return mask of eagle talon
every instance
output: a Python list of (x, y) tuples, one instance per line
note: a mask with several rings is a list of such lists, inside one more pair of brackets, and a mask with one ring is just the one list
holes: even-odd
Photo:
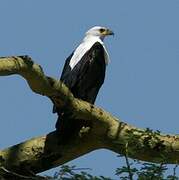
[(83, 137), (88, 134), (91, 128), (89, 127), (85, 127), (83, 126), (79, 132), (79, 136), (82, 137)]

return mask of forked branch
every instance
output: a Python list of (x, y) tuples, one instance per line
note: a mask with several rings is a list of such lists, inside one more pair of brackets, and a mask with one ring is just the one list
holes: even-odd
[(71, 111), (75, 119), (84, 119), (92, 122), (93, 126), (89, 131), (84, 131), (83, 136), (76, 137), (67, 144), (63, 145), (58, 142), (59, 134), (52, 132), (44, 136), (34, 138), (0, 151), (0, 166), (8, 170), (25, 174), (38, 173), (63, 164), (67, 162), (99, 148), (105, 148), (121, 154), (126, 154), (126, 143), (127, 147), (128, 156), (132, 158), (153, 162), (178, 163), (179, 159), (179, 136), (163, 135), (158, 132), (154, 132), (148, 129), (144, 130), (131, 126), (121, 121), (102, 109), (81, 100), (74, 98), (72, 94), (64, 84), (52, 78), (46, 76), (40, 66), (36, 64), (27, 56), (19, 56), (15, 57), (0, 58), (0, 76), (5, 76), (17, 74), (23, 77), (27, 82), (32, 90), (36, 93), (49, 97), (59, 107), (64, 107)]

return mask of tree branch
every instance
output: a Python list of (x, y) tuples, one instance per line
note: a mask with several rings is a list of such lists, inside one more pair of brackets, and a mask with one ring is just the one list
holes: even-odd
[(72, 94), (64, 84), (51, 78), (45, 76), (41, 67), (33, 62), (29, 57), (25, 56), (18, 57), (0, 58), (0, 76), (18, 74), (26, 80), (33, 91), (37, 93), (48, 97), (53, 100), (57, 106), (66, 108), (72, 112), (74, 119), (84, 119), (92, 122), (92, 128), (83, 132), (82, 136), (76, 136), (66, 145), (59, 144), (59, 135), (55, 132), (50, 133), (45, 136), (34, 138), (0, 151), (0, 166), (20, 174), (31, 174), (31, 172), (38, 173), (63, 164), (78, 157), (97, 149), (105, 148), (113, 151), (125, 155), (126, 151), (126, 143), (128, 148), (128, 156), (136, 159), (153, 162), (177, 163), (179, 160), (179, 136), (163, 135), (158, 132), (154, 132), (148, 129), (144, 130), (136, 128), (121, 121), (102, 109), (81, 100), (74, 98)]
[[(73, 101), (73, 96), (72, 94), (64, 84), (52, 78), (45, 76), (43, 70), (40, 65), (36, 64), (32, 61), (30, 57), (26, 56), (14, 56), (12, 57), (8, 57), (0, 58), (0, 76), (3, 76), (14, 75), (14, 74), (22, 76), (27, 82), (32, 91), (41, 95), (44, 95), (48, 97), (51, 97), (57, 105), (61, 107), (69, 101)], [(60, 103), (59, 101), (59, 96), (60, 98)], [(61, 103), (65, 103), (63, 104), (59, 104)]]

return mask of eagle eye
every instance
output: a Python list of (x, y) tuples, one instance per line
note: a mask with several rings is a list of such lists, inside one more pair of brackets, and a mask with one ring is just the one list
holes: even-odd
[(100, 33), (102, 33), (106, 30), (103, 28), (101, 28), (99, 29)]

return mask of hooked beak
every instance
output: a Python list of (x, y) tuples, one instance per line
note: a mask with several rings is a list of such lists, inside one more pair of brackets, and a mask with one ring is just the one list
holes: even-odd
[(108, 29), (105, 31), (105, 35), (113, 35), (114, 37), (114, 32), (112, 30)]

